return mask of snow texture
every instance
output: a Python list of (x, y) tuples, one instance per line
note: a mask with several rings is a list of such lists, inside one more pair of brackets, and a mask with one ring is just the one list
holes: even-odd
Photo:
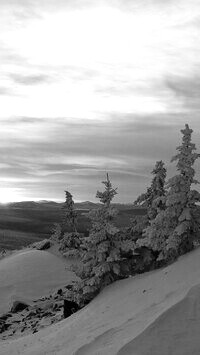
[(47, 295), (62, 286), (66, 285), (75, 277), (71, 271), (66, 270), (67, 264), (62, 259), (55, 255), (53, 255), (47, 251), (31, 250), (24, 250), (16, 253), (8, 257), (3, 258), (0, 262), (0, 315), (8, 311), (11, 307), (14, 301), (19, 300), (29, 303), (34, 300), (39, 298), (44, 295)]
[[(7, 355), (107, 355), (181, 355), (196, 355), (200, 353), (200, 339), (199, 335), (200, 317), (200, 248), (181, 257), (178, 261), (165, 268), (140, 275), (117, 282), (105, 288), (90, 304), (67, 319), (46, 328), (34, 334), (17, 339), (2, 341), (0, 345), (0, 355)], [(7, 258), (7, 267), (14, 260)], [(30, 251), (26, 258), (32, 257)]]

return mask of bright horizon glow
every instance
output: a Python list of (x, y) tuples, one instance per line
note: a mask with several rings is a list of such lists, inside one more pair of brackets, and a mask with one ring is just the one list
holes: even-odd
[(21, 197), (20, 192), (18, 189), (12, 188), (0, 188), (0, 202), (4, 204), (11, 202), (19, 202), (21, 201)]
[[(63, 201), (60, 199), (53, 199), (53, 200), (37, 198), (32, 199), (28, 198), (22, 198), (23, 194), (23, 191), (20, 191), (20, 189), (8, 188), (0, 188), (0, 203), (4, 204), (8, 204), (14, 202), (26, 202), (31, 201), (35, 202), (46, 201), (60, 202), (64, 202), (64, 199)], [(85, 202), (83, 201), (74, 201), (77, 202)]]

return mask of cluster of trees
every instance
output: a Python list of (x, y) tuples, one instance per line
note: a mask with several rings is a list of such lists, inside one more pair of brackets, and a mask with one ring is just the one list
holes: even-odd
[(96, 197), (100, 200), (101, 206), (88, 213), (91, 220), (91, 229), (87, 237), (77, 232), (77, 217), (73, 202), (72, 195), (66, 191), (66, 199), (63, 209), (63, 219), (62, 226), (57, 226), (53, 236), (59, 240), (61, 250), (68, 250), (68, 255), (79, 256), (81, 262), (74, 269), (80, 280), (74, 285), (71, 297), (80, 305), (84, 305), (94, 298), (102, 288), (114, 281), (161, 266), (173, 261), (179, 256), (193, 249), (200, 242), (200, 214), (199, 209), (200, 195), (197, 190), (192, 189), (192, 185), (199, 183), (195, 178), (195, 171), (193, 165), (200, 155), (196, 151), (196, 147), (191, 141), (192, 129), (186, 124), (182, 131), (182, 144), (177, 147), (177, 153), (171, 160), (177, 162), (177, 174), (166, 182), (166, 169), (163, 161), (157, 161), (152, 172), (153, 177), (150, 187), (135, 200), (135, 205), (147, 208), (147, 214), (133, 219), (130, 226), (123, 230), (116, 227), (114, 221), (118, 211), (113, 207), (111, 202), (117, 193), (117, 189), (113, 188), (108, 173), (105, 181), (103, 181), (104, 192), (97, 191)]

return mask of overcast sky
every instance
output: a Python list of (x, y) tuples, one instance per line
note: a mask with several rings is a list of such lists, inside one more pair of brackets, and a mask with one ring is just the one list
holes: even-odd
[(200, 144), (200, 0), (195, 0), (72, 0), (0, 0), (0, 189), (0, 201), (38, 200), (42, 199), (63, 200), (66, 188), (72, 193), (76, 201), (95, 200), (96, 190), (102, 188), (101, 182), (105, 176), (105, 172), (109, 172), (113, 185), (119, 187), (116, 202), (131, 202), (151, 183), (151, 172), (157, 160), (163, 159), (168, 169), (168, 176), (174, 172), (174, 163), (170, 165), (170, 160), (181, 140), (181, 130), (186, 122), (194, 129), (193, 140), (200, 151)]

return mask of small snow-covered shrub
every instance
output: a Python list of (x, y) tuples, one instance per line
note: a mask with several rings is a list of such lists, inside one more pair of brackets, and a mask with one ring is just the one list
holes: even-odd
[(67, 257), (79, 257), (81, 253), (81, 246), (83, 235), (77, 232), (73, 232), (69, 233), (64, 233), (62, 240), (60, 242), (59, 249), (62, 254)]

